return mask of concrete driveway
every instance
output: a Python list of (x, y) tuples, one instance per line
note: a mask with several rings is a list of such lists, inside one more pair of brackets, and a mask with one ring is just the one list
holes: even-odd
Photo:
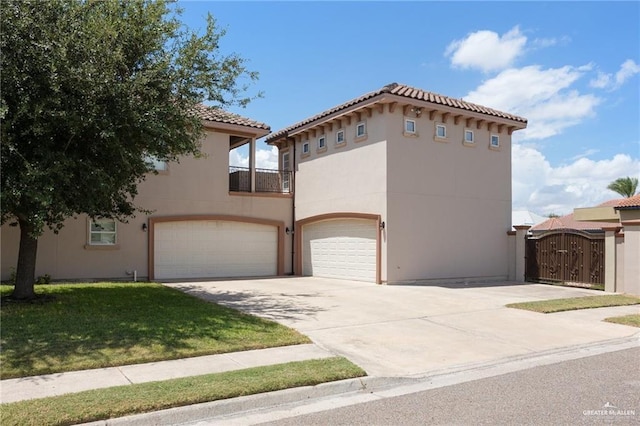
[(372, 376), (407, 376), (452, 370), (463, 365), (478, 364), (582, 345), (638, 337), (638, 328), (602, 322), (607, 317), (640, 312), (638, 306), (608, 308), (552, 314), (543, 314), (507, 308), (506, 303), (603, 294), (597, 291), (532, 284), (496, 283), (476, 285), (417, 286), (379, 285), (359, 282), (306, 277), (282, 278), (180, 283), (171, 283), (167, 285), (215, 302), (279, 322), (300, 331), (322, 347), (346, 357), (366, 370)]

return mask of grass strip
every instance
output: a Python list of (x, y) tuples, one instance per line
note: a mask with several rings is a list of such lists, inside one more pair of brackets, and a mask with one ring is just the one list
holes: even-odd
[(303, 386), (309, 386), (332, 381), (365, 376), (364, 371), (341, 356), (323, 359), (295, 362), (207, 375), (94, 390), (53, 397), (2, 404), (2, 426), (17, 425), (68, 425), (101, 420), (224, 399)]
[(623, 316), (606, 318), (605, 321), (624, 325), (636, 327), (640, 328), (640, 314), (632, 314)]
[[(2, 379), (149, 362), (306, 343), (311, 342), (306, 336), (282, 325), (209, 302), (168, 287), (153, 283), (84, 283), (80, 284), (60, 284), (36, 286), (36, 292), (47, 298), (35, 303), (18, 303), (5, 298), (12, 290), (11, 286), (0, 286), (2, 301), (0, 320), (2, 325), (0, 362)], [(237, 296), (252, 302), (252, 295), (239, 292)]]
[(603, 295), (601, 296), (592, 296), (572, 298), (547, 300), (530, 302), (516, 303), (506, 305), (507, 307), (521, 309), (543, 313), (550, 313), (573, 310), (618, 306), (622, 306), (640, 304), (640, 297), (624, 295)]

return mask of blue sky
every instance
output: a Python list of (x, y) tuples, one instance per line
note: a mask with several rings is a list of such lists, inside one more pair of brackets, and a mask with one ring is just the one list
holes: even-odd
[[(616, 178), (626, 176), (640, 177), (640, 2), (254, 2), (179, 1), (184, 13), (181, 20), (192, 29), (204, 28), (207, 11), (228, 31), (220, 46), (223, 53), (238, 53), (248, 61), (248, 68), (261, 74), (249, 93), (264, 92), (264, 97), (243, 108), (229, 110), (266, 123), (275, 131), (394, 81), (524, 116), (530, 120), (528, 130), (513, 133), (513, 209), (527, 209), (542, 215), (570, 213), (574, 207), (593, 205), (618, 196), (605, 187)], [(258, 166), (272, 167), (278, 162), (270, 146), (259, 143)], [(236, 156), (231, 160), (238, 164), (245, 160)]]

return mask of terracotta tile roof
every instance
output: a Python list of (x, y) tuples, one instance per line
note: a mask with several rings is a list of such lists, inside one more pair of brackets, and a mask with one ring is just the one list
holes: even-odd
[[(532, 231), (542, 231), (564, 229), (573, 229), (586, 231), (589, 230), (601, 230), (602, 227), (610, 227), (613, 225), (609, 222), (583, 221), (578, 221), (574, 219), (574, 214), (572, 213), (565, 216), (551, 218), (531, 228)], [(629, 198), (616, 199), (608, 200), (598, 205), (597, 207), (615, 207), (625, 202)]]
[(634, 195), (634, 196), (620, 200), (619, 199), (617, 204), (616, 204), (614, 208), (617, 209), (625, 209), (623, 210), (632, 209), (640, 209), (640, 194), (639, 194)]
[(426, 91), (397, 83), (391, 83), (375, 91), (366, 94), (339, 105), (306, 119), (286, 128), (273, 133), (266, 138), (267, 142), (273, 141), (290, 132), (305, 125), (366, 101), (383, 94), (389, 94), (431, 103), (465, 110), (506, 119), (526, 124), (527, 119), (476, 104)]
[(239, 115), (225, 111), (219, 108), (207, 106), (199, 103), (196, 107), (196, 112), (203, 120), (207, 121), (230, 124), (266, 130), (270, 130), (270, 128), (267, 124), (261, 123)]
[(600, 231), (602, 227), (611, 227), (611, 223), (605, 222), (591, 222), (578, 221), (574, 219), (574, 214), (572, 213), (565, 216), (549, 218), (549, 219), (531, 228), (530, 231), (544, 231), (566, 229), (579, 230), (583, 231), (596, 230)]

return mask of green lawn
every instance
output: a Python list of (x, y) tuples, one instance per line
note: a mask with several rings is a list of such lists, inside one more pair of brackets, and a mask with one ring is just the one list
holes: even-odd
[[(92, 283), (36, 286), (36, 293), (54, 296), (54, 301), (26, 304), (13, 302), (3, 299), (0, 316), (1, 332), (0, 377), (3, 379), (59, 372), (130, 364), (305, 343), (310, 343), (309, 339), (298, 332), (275, 323), (195, 298), (176, 290), (152, 283)], [(8, 295), (13, 289), (9, 286), (0, 286), (0, 295)]]
[(624, 295), (619, 294), (617, 295), (612, 295), (592, 296), (572, 298), (547, 300), (530, 302), (516, 303), (506, 305), (507, 307), (527, 310), (544, 313), (550, 313), (573, 310), (594, 308), (640, 304), (640, 297)]
[(304, 361), (179, 379), (94, 390), (59, 396), (11, 403), (2, 405), (2, 426), (55, 425), (69, 425), (112, 418), (211, 401), (296, 387), (314, 385), (325, 382), (364, 376), (365, 372), (344, 358), (336, 357), (327, 359)]
[(606, 318), (605, 321), (609, 322), (636, 327), (640, 328), (640, 314), (633, 314), (631, 315), (627, 315), (623, 316)]

